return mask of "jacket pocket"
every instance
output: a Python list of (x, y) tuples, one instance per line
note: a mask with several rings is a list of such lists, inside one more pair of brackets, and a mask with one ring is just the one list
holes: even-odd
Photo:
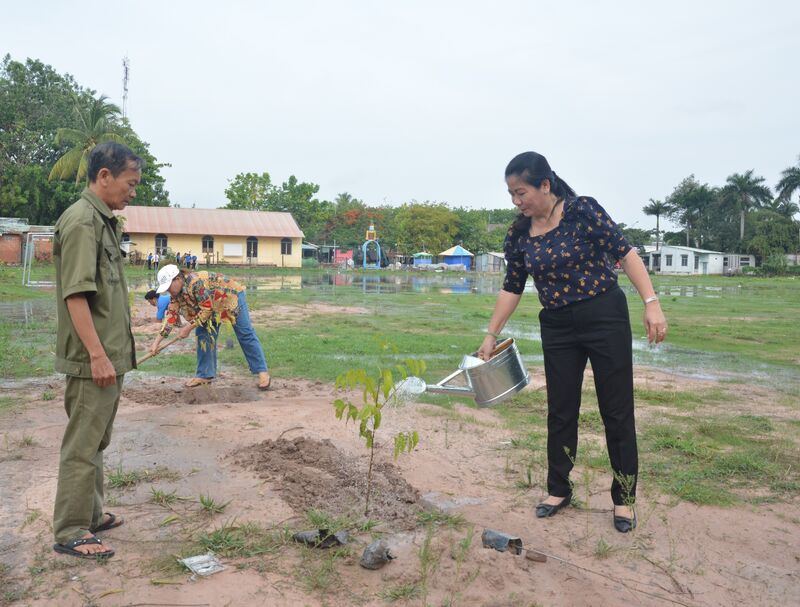
[(101, 264), (105, 271), (104, 273), (109, 283), (116, 283), (120, 281), (119, 268), (121, 253), (115, 246), (104, 244), (103, 247), (102, 262)]

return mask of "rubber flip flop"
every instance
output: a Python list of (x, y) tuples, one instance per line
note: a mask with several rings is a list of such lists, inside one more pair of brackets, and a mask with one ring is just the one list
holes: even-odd
[(92, 554), (88, 554), (75, 550), (76, 547), (84, 545), (102, 545), (102, 542), (99, 538), (94, 537), (90, 538), (82, 538), (70, 541), (63, 544), (54, 544), (53, 548), (55, 552), (85, 559), (95, 560), (108, 559), (114, 556), (114, 550), (108, 550), (103, 552)]
[(89, 529), (90, 533), (95, 533), (105, 531), (121, 526), (124, 522), (123, 518), (118, 518), (113, 514), (109, 512), (103, 513), (108, 517), (105, 522), (95, 527)]

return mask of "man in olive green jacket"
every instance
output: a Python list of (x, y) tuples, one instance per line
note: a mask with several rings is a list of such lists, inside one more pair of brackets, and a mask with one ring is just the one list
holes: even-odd
[(115, 553), (94, 534), (123, 524), (121, 519), (103, 511), (103, 451), (109, 444), (125, 372), (135, 368), (134, 342), (130, 326), (130, 313), (120, 245), (121, 226), (111, 211), (124, 209), (136, 194), (135, 189), (141, 180), (142, 160), (127, 147), (117, 143), (105, 143), (94, 147), (88, 165), (89, 184), (79, 199), (62, 214), (55, 226), (54, 251), (57, 291), (58, 321), (55, 370), (66, 375), (65, 408), (69, 418), (61, 447), (58, 483), (54, 512), (55, 551), (83, 558), (108, 558)]

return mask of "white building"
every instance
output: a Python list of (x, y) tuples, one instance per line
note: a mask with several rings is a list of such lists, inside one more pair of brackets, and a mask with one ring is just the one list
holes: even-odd
[(740, 272), (743, 267), (755, 266), (755, 256), (720, 252), (684, 246), (672, 245), (664, 245), (658, 250), (645, 253), (642, 257), (645, 264), (651, 271), (661, 274), (693, 274), (697, 275), (714, 274), (728, 274)]

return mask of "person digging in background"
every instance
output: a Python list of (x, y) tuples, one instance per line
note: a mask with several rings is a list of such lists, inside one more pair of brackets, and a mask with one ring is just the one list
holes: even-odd
[(607, 447), (614, 477), (611, 487), (614, 527), (623, 534), (636, 527), (635, 502), (638, 461), (634, 414), (632, 351), (632, 336), (626, 299), (607, 255), (619, 261), (644, 303), (644, 323), (649, 342), (660, 343), (666, 338), (667, 323), (643, 262), (602, 207), (591, 197), (578, 196), (552, 169), (544, 156), (530, 151), (514, 157), (504, 172), (513, 203), (520, 211), (505, 239), (506, 276), (478, 356), (488, 361), (496, 345), (496, 338), (518, 305), (528, 277), (532, 275), (543, 308), (539, 313), (548, 401), (548, 497), (536, 507), (536, 517), (550, 517), (570, 504), (572, 494), (569, 475), (576, 457), (581, 390), (587, 359), (591, 361), (599, 407), (605, 428)]
[(104, 497), (103, 452), (109, 444), (125, 373), (135, 367), (134, 339), (131, 332), (128, 293), (120, 248), (121, 226), (111, 211), (124, 209), (135, 196), (144, 162), (123, 144), (105, 143), (93, 148), (88, 161), (88, 186), (81, 195), (60, 217), (55, 225), (54, 248), (58, 315), (55, 371), (66, 374), (65, 404), (68, 420), (61, 447), (53, 526), (56, 552), (84, 558), (110, 558), (115, 552), (94, 534), (122, 525), (123, 521), (111, 513), (103, 513)]
[(209, 384), (217, 374), (217, 350), (216, 343), (221, 323), (226, 321), (231, 324), (247, 361), (251, 373), (258, 374), (258, 389), (267, 390), (271, 383), (263, 349), (250, 320), (244, 287), (237, 282), (221, 274), (203, 271), (197, 272), (181, 272), (176, 265), (169, 264), (159, 271), (157, 293), (170, 293), (171, 300), (166, 312), (166, 322), (150, 349), (150, 353), (156, 353), (163, 338), (168, 336), (182, 314), (190, 323), (179, 331), (179, 337), (184, 338), (195, 328), (197, 339), (197, 375), (186, 383), (187, 388)]
[[(167, 307), (168, 307), (171, 300), (169, 293), (164, 293), (160, 295), (154, 290), (152, 289), (144, 295), (145, 300), (152, 306), (157, 308), (156, 313), (156, 319), (163, 323), (165, 320)], [(177, 324), (176, 322), (175, 327), (182, 327), (183, 323), (179, 317)]]

